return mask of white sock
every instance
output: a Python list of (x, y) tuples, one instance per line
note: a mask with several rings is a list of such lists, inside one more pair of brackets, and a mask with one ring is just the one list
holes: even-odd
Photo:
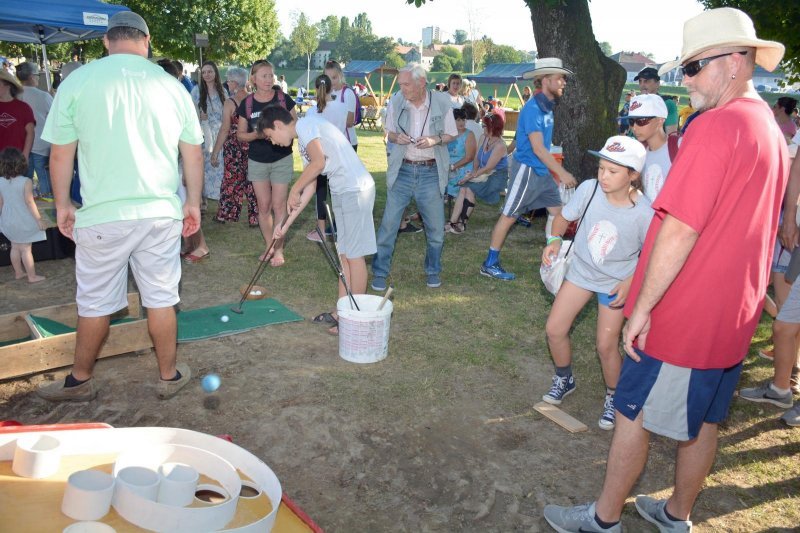
[(784, 389), (778, 388), (773, 381), (770, 385), (770, 388), (775, 392), (781, 395), (785, 395), (790, 393), (790, 389)]

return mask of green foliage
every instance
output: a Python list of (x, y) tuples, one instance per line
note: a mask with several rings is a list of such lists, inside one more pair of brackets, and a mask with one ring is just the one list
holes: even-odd
[(442, 71), (446, 72), (449, 71), (451, 72), (455, 70), (451, 62), (452, 61), (450, 57), (442, 54), (434, 57), (432, 65), (432, 69), (436, 71)]
[(459, 29), (455, 30), (454, 35), (455, 44), (461, 45), (466, 43), (468, 39), (468, 35), (466, 31)]
[(525, 56), (526, 54), (517, 50), (510, 46), (504, 45), (496, 45), (489, 40), (487, 44), (487, 52), (484, 60), (484, 64), (503, 63), (519, 63), (524, 62)]
[(338, 38), (340, 30), (340, 23), (338, 18), (334, 15), (330, 15), (317, 23), (319, 38), (322, 41), (336, 41)]
[(786, 48), (782, 66), (790, 82), (800, 81), (800, 31), (798, 31), (798, 21), (800, 21), (800, 2), (795, 1), (785, 2), (776, 2), (772, 0), (702, 0), (702, 4), (707, 8), (732, 7), (739, 9), (748, 14), (753, 21), (757, 34), (759, 38), (781, 42)]
[(605, 56), (610, 56), (613, 54), (613, 50), (610, 43), (606, 41), (605, 41), (598, 43), (602, 51)]
[(318, 32), (317, 27), (311, 24), (305, 13), (301, 12), (297, 17), (294, 28), (289, 39), (298, 54), (308, 57), (315, 51), (319, 43)]
[(113, 0), (113, 3), (123, 4), (140, 14), (147, 22), (151, 33), (154, 55), (162, 55), (172, 59), (191, 60), (197, 55), (193, 42), (195, 33), (208, 33), (210, 45), (203, 50), (203, 57), (223, 62), (234, 61), (245, 63), (266, 57), (275, 43), (279, 28), (274, 0), (174, 0), (162, 3), (149, 0)]
[[(475, 41), (474, 54), (473, 53), (473, 47), (471, 43), (466, 45), (463, 50), (462, 62), (464, 70), (471, 70), (474, 72), (480, 72), (486, 63), (485, 59), (489, 43), (492, 41), (485, 37), (483, 39)], [(474, 70), (472, 64), (473, 60), (473, 54), (474, 56)]]
[(441, 54), (434, 59), (434, 64), (436, 59), (444, 56), (448, 58), (450, 66), (450, 68), (438, 69), (434, 66), (434, 70), (442, 70), (461, 71), (463, 68), (463, 57), (461, 52), (456, 48), (450, 46), (446, 46), (441, 49)]
[(371, 22), (368, 17), (366, 13), (362, 12), (357, 15), (353, 21), (352, 26), (353, 30), (361, 34), (371, 35), (373, 34)]
[(397, 52), (392, 51), (387, 55), (385, 59), (388, 67), (400, 68), (404, 66), (406, 62)]

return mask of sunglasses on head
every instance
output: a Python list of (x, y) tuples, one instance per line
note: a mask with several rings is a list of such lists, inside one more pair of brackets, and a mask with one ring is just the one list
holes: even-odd
[(682, 73), (686, 77), (694, 77), (706, 66), (712, 61), (719, 58), (737, 54), (746, 55), (747, 51), (740, 51), (736, 52), (733, 52), (721, 54), (693, 61), (679, 67)]
[(656, 117), (644, 117), (642, 118), (630, 118), (629, 120), (629, 124), (632, 125), (642, 126), (642, 127), (647, 125)]

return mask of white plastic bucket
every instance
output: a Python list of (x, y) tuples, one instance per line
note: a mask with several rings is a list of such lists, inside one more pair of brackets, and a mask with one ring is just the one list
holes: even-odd
[(377, 310), (383, 298), (379, 296), (362, 294), (353, 296), (360, 310), (356, 310), (348, 296), (341, 297), (337, 303), (339, 338), (339, 356), (345, 360), (356, 363), (372, 363), (380, 361), (386, 357), (388, 353), (390, 322), (393, 306), (391, 300), (387, 300), (382, 310)]

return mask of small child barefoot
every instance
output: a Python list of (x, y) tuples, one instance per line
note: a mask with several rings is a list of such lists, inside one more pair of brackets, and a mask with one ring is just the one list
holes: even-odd
[(34, 274), (33, 276), (28, 276), (28, 282), (31, 283), (37, 283), (45, 280), (46, 278), (45, 276), (37, 275)]

